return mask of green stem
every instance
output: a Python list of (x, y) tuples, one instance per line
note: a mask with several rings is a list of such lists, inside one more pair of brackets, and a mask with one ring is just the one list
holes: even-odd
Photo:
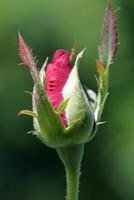
[(84, 145), (82, 143), (81, 145), (69, 146), (70, 147), (58, 148), (57, 151), (59, 156), (63, 163), (65, 167), (66, 173), (67, 191), (67, 195), (66, 199), (69, 200), (78, 200), (79, 186), (80, 170), (81, 162), (83, 155), (83, 150)]
[(67, 168), (66, 169), (66, 177), (67, 181), (66, 179), (67, 183), (67, 200), (78, 200), (79, 186), (80, 169), (80, 168), (79, 166), (78, 169), (73, 169), (75, 170)]

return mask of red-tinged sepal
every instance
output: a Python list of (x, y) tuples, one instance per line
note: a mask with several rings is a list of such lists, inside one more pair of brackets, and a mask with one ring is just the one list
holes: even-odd
[(33, 80), (36, 86), (36, 88), (38, 87), (40, 83), (39, 74), (36, 67), (36, 63), (35, 58), (32, 53), (32, 50), (30, 48), (25, 42), (20, 33), (18, 33), (19, 37), (19, 54), (24, 66), (26, 66), (29, 70), (31, 74)]
[(117, 31), (116, 18), (113, 11), (110, 0), (109, 0), (102, 28), (101, 35), (101, 40), (98, 49), (99, 58), (96, 65), (98, 74), (99, 74), (98, 79), (97, 77), (98, 92), (96, 104), (95, 115), (96, 123), (99, 123), (104, 107), (106, 100), (108, 96), (109, 78), (109, 67), (113, 62), (113, 60), (119, 44), (118, 41), (118, 35)]
[(107, 68), (108, 68), (111, 63), (112, 65), (113, 59), (117, 50), (119, 44), (118, 41), (118, 35), (116, 22), (116, 18), (113, 11), (110, 1), (108, 1), (108, 4), (105, 17), (104, 18), (104, 22), (102, 27), (101, 36), (101, 40), (100, 44), (98, 48), (99, 54), (99, 62), (104, 66)]
[(31, 67), (32, 69), (33, 65), (36, 65), (35, 58), (34, 58), (32, 53), (32, 49), (29, 48), (29, 47), (24, 41), (20, 33), (18, 33), (19, 39), (19, 54), (24, 66), (25, 66), (30, 69)]

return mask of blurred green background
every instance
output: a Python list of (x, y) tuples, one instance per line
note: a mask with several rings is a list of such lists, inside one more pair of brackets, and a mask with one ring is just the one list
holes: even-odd
[[(69, 50), (71, 49), (74, 39), (77, 41), (77, 52), (84, 47), (87, 47), (86, 55), (81, 63), (80, 76), (83, 83), (96, 90), (96, 84), (94, 76), (96, 72), (95, 67), (95, 62), (97, 58), (97, 46), (99, 42), (99, 36), (107, 0), (70, 0), (66, 1), (62, 0), (25, 0), (21, 1), (15, 0), (1, 0), (0, 3), (0, 200), (60, 200), (64, 199), (65, 191), (65, 178), (64, 169), (54, 150), (45, 146), (33, 136), (25, 134), (32, 129), (32, 120), (28, 117), (17, 117), (17, 112), (24, 108), (31, 109), (31, 96), (23, 92), (27, 90), (31, 92), (33, 83), (29, 74), (25, 69), (18, 65), (20, 61), (18, 54), (18, 39), (17, 32), (20, 31), (27, 42), (33, 49), (34, 54), (38, 56), (38, 65), (40, 68), (47, 56), (51, 57), (56, 49), (61, 48)], [(87, 200), (91, 199), (96, 200), (134, 200), (134, 97), (134, 55), (133, 51), (134, 39), (133, 35), (134, 29), (134, 1), (129, 1), (113, 0), (113, 7), (117, 9), (118, 5), (121, 9), (117, 14), (117, 19), (120, 42), (120, 47), (115, 62), (111, 67), (110, 82), (110, 94), (103, 116), (107, 123), (101, 127), (95, 139), (85, 147), (85, 155), (83, 160), (81, 182), (80, 200)]]

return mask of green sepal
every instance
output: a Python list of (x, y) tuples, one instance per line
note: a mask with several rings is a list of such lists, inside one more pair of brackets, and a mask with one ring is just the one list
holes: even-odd
[(45, 87), (46, 83), (45, 73), (41, 78), (41, 82), (43, 87)]
[(109, 69), (106, 69), (103, 73), (99, 73), (99, 76), (98, 81), (100, 81), (96, 83), (98, 83), (98, 93), (96, 105), (95, 110), (95, 118), (97, 123), (99, 122), (103, 111), (104, 107), (105, 104), (109, 93), (108, 94), (109, 80)]
[(38, 96), (38, 101), (37, 106), (33, 96), (33, 110), (35, 110), (36, 108), (38, 115), (38, 120), (35, 122), (34, 120), (35, 130), (36, 128), (39, 133), (40, 131), (40, 138), (43, 138), (43, 142), (45, 141), (49, 146), (53, 147), (57, 146), (61, 146), (63, 141), (62, 136), (64, 135), (63, 133), (65, 132), (65, 128), (61, 121), (59, 116), (54, 110), (52, 105), (50, 101), (43, 90), (40, 88), (40, 92)]
[(92, 108), (88, 101), (82, 86), (81, 85), (78, 73), (78, 68), (80, 60), (83, 56), (85, 49), (79, 53), (76, 59), (76, 61), (74, 67), (71, 72), (67, 81), (63, 89), (63, 96), (66, 100), (69, 96), (70, 98), (66, 108), (66, 113), (69, 125), (67, 129), (66, 128), (67, 132), (68, 135), (72, 134), (71, 137), (72, 141), (75, 145), (75, 141), (81, 143), (85, 142), (91, 133), (93, 128), (94, 120), (94, 116)]
[(43, 86), (44, 88), (46, 84), (45, 74), (45, 72), (47, 65), (48, 61), (48, 57), (47, 57), (39, 73), (40, 79)]
[(33, 94), (33, 93), (29, 91), (26, 91), (24, 92), (32, 96)]
[(87, 107), (86, 102), (84, 98), (83, 89), (80, 82), (78, 72), (78, 68), (80, 60), (83, 56), (85, 49), (79, 53), (76, 59), (75, 64), (64, 87), (63, 90), (63, 95), (64, 99), (66, 99), (70, 97), (70, 99), (67, 105), (66, 111), (69, 124), (73, 122), (75, 120), (79, 118), (83, 118), (85, 115), (85, 114)]
[(36, 117), (37, 119), (37, 113), (34, 112), (29, 110), (22, 110), (17, 114), (20, 115), (27, 115), (32, 117)]
[(73, 129), (75, 129), (81, 121), (81, 119), (79, 118), (75, 120), (70, 123), (69, 127), (66, 128), (67, 132), (67, 134), (71, 133)]
[(68, 98), (62, 101), (58, 107), (57, 112), (59, 114), (61, 114), (66, 108), (68, 104), (68, 102), (70, 98), (69, 96)]

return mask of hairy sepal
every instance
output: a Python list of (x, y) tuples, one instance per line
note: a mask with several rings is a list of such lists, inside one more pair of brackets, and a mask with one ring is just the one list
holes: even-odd
[(116, 53), (119, 44), (118, 41), (118, 35), (116, 22), (116, 18), (113, 11), (110, 0), (109, 0), (102, 28), (101, 35), (101, 40), (100, 44), (98, 48), (99, 58), (97, 61), (96, 65), (99, 76), (97, 78), (98, 92), (96, 105), (95, 112), (95, 117), (96, 123), (99, 123), (108, 95), (109, 81), (109, 67), (113, 62), (114, 57)]
[(117, 31), (116, 18), (113, 12), (113, 10), (110, 1), (108, 1), (108, 4), (106, 12), (104, 19), (104, 20), (101, 33), (101, 41), (99, 47), (98, 45), (99, 57), (99, 62), (103, 64), (104, 66), (108, 68), (111, 63), (112, 65), (113, 59), (117, 50), (119, 44), (118, 41), (118, 35)]

